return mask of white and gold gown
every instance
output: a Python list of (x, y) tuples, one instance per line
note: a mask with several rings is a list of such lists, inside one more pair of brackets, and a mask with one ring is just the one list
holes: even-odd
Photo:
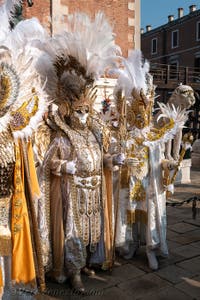
[[(155, 250), (161, 255), (168, 256), (168, 249), (166, 239), (166, 229), (167, 225), (166, 210), (166, 188), (164, 178), (163, 161), (165, 160), (164, 153), (164, 144), (167, 140), (172, 138), (175, 133), (184, 123), (187, 118), (187, 114), (185, 111), (181, 112), (180, 110), (176, 111), (163, 104), (161, 108), (168, 117), (170, 121), (159, 129), (153, 127), (153, 124), (142, 129), (136, 127), (129, 131), (129, 135), (127, 141), (126, 149), (128, 157), (137, 158), (139, 162), (137, 166), (124, 166), (122, 169), (122, 178), (120, 195), (119, 199), (120, 203), (120, 207), (118, 211), (116, 241), (116, 246), (121, 254), (129, 254), (129, 246), (135, 242), (145, 244), (149, 250)], [(138, 224), (137, 228), (132, 225)]]
[[(101, 136), (96, 129), (92, 130), (87, 127), (82, 129), (74, 127), (70, 128), (57, 114), (54, 120), (59, 129), (51, 143), (44, 159), (43, 170), (41, 178), (41, 187), (43, 186), (45, 201), (49, 207), (40, 211), (49, 212), (49, 217), (46, 213), (46, 219), (50, 219), (49, 230), (49, 236), (43, 237), (47, 244), (50, 239), (50, 249), (45, 253), (47, 260), (47, 270), (50, 270), (51, 277), (58, 278), (69, 273), (79, 270), (85, 266), (88, 252), (93, 253), (97, 250), (97, 246), (102, 238), (104, 244), (104, 225), (106, 230), (106, 226), (104, 223), (104, 217), (106, 193), (104, 188), (103, 161), (103, 154)], [(76, 164), (76, 170), (75, 175), (67, 174), (66, 163), (73, 160)], [(101, 245), (100, 256), (98, 254), (98, 263), (103, 264), (105, 260), (106, 252), (105, 247)], [(51, 255), (52, 259), (48, 260)]]

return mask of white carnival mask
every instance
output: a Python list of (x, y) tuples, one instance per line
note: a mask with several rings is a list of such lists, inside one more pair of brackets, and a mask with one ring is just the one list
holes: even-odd
[(80, 124), (85, 125), (86, 125), (89, 114), (89, 109), (86, 105), (86, 107), (81, 107), (73, 111), (75, 112), (73, 113), (75, 118), (77, 118), (79, 120)]

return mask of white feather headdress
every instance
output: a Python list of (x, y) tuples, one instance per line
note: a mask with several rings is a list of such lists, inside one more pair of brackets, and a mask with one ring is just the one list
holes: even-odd
[(69, 16), (66, 25), (68, 30), (61, 34), (55, 36), (46, 43), (38, 43), (39, 48), (44, 51), (44, 55), (41, 58), (38, 65), (38, 70), (44, 80), (47, 76), (47, 92), (51, 97), (52, 100), (58, 99), (57, 94), (58, 84), (61, 88), (64, 99), (67, 95), (70, 100), (73, 101), (73, 97), (79, 98), (81, 93), (97, 79), (102, 75), (107, 67), (114, 66), (117, 55), (120, 51), (119, 47), (115, 44), (113, 31), (104, 14), (100, 12), (95, 15), (94, 21), (90, 17), (83, 13), (78, 13)]
[(0, 37), (0, 77), (4, 83), (4, 89), (9, 92), (6, 97), (2, 92), (1, 97), (1, 103), (5, 102), (6, 107), (1, 106), (0, 130), (4, 130), (9, 122), (13, 124), (13, 133), (15, 138), (22, 137), (27, 137), (31, 135), (32, 131), (36, 128), (38, 123), (42, 118), (47, 106), (46, 97), (44, 90), (41, 86), (40, 77), (35, 68), (36, 62), (41, 53), (38, 49), (34, 48), (34, 44), (37, 39), (42, 40), (46, 39), (47, 36), (45, 31), (36, 18), (19, 22), (13, 30), (10, 29), (9, 23), (12, 19), (15, 6), (21, 2), (8, 0), (4, 5), (0, 6), (0, 16), (3, 16), (3, 26), (1, 26), (1, 32), (5, 33)]
[(144, 62), (142, 55), (142, 54), (140, 50), (132, 50), (132, 52), (131, 50), (127, 59), (123, 58), (122, 62), (123, 66), (124, 67), (115, 71), (117, 72), (119, 76), (117, 82), (116, 88), (124, 91), (125, 95), (128, 99), (131, 95), (133, 89), (140, 93), (141, 88), (146, 96), (149, 88), (149, 62), (145, 60)]
[(9, 34), (10, 30), (10, 21), (12, 20), (16, 7), (20, 5), (22, 1), (23, 0), (8, 0), (0, 6), (0, 20), (1, 24), (0, 29), (0, 43), (6, 39), (7, 38), (7, 34)]

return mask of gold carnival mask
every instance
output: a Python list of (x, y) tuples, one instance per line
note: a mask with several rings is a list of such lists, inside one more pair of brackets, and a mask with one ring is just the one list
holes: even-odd
[(137, 92), (136, 94), (135, 90), (132, 92), (133, 100), (132, 100), (130, 109), (128, 113), (128, 120), (127, 120), (130, 126), (135, 126), (140, 129), (147, 127), (150, 124), (152, 115), (152, 110), (153, 104), (152, 97), (149, 99), (147, 99), (143, 92), (142, 88), (139, 95)]

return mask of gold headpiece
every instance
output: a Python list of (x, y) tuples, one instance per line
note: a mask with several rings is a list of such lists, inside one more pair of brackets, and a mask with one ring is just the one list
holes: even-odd
[(133, 99), (131, 102), (131, 106), (129, 110), (128, 108), (127, 115), (127, 121), (130, 126), (130, 127), (135, 126), (140, 129), (147, 127), (150, 123), (152, 118), (152, 110), (154, 102), (153, 100), (154, 98), (154, 94), (150, 95), (149, 100), (144, 94), (142, 89), (141, 89), (139, 94), (134, 88), (132, 92)]
[(54, 65), (57, 74), (58, 82), (57, 90), (58, 95), (56, 103), (58, 104), (60, 112), (62, 110), (61, 114), (65, 115), (69, 115), (72, 110), (78, 109), (82, 107), (88, 106), (89, 110), (93, 106), (94, 100), (95, 102), (97, 92), (96, 87), (93, 86), (94, 78), (86, 74), (86, 70), (79, 62), (75, 57), (70, 55), (65, 57), (63, 56), (58, 57)]
[(82, 93), (80, 97), (81, 98), (76, 98), (72, 103), (72, 109), (76, 109), (80, 108), (84, 106), (89, 106), (87, 107), (92, 108), (94, 102), (96, 98), (97, 90), (95, 86), (93, 87), (86, 87), (84, 91)]

